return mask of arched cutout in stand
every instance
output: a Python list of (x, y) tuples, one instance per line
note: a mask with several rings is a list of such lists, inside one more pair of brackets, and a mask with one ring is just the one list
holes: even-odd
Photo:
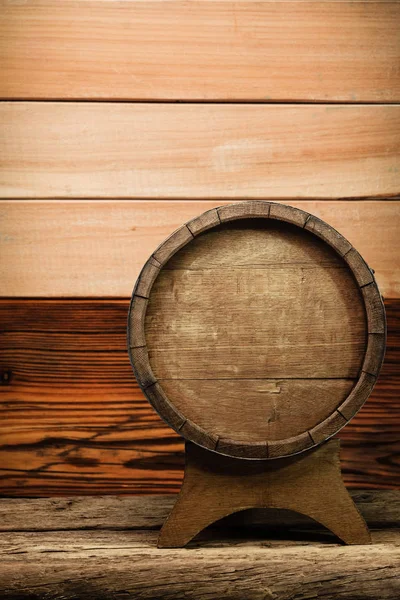
[(205, 528), (220, 519), (236, 512), (252, 508), (278, 508), (290, 510), (310, 517), (331, 531), (345, 544), (368, 544), (371, 540), (366, 524), (345, 487), (341, 476), (339, 456), (340, 440), (330, 440), (322, 446), (296, 456), (270, 461), (245, 461), (212, 453), (190, 442), (186, 442), (186, 460), (184, 481), (176, 503), (160, 533), (158, 544), (160, 548), (183, 547)]

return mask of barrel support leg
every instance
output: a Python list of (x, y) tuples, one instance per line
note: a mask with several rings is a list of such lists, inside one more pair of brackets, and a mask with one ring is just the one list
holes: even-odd
[(267, 461), (234, 459), (205, 450), (190, 442), (186, 442), (186, 462), (184, 479), (178, 499), (159, 536), (158, 548), (183, 547), (207, 526), (220, 519), (233, 513), (250, 508), (277, 508), (291, 510), (308, 516), (326, 527), (346, 544), (366, 544), (371, 542), (367, 526), (344, 485), (341, 475), (339, 456), (340, 440), (330, 440), (320, 447), (292, 457)]

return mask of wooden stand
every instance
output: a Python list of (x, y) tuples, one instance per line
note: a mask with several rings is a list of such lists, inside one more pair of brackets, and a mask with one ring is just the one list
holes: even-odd
[(346, 544), (368, 544), (371, 540), (367, 526), (344, 485), (341, 475), (339, 456), (340, 440), (331, 440), (316, 449), (291, 457), (269, 461), (243, 460), (222, 456), (204, 449), (190, 442), (186, 442), (186, 462), (184, 479), (178, 499), (159, 536), (158, 548), (183, 547), (202, 530), (214, 522), (233, 513), (250, 508), (277, 508), (291, 510), (308, 516), (326, 527)]

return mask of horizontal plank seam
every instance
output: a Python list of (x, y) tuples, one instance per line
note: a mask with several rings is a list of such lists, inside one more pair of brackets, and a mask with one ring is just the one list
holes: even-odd
[[(139, 103), (146, 104), (207, 104), (230, 105), (246, 104), (265, 105), (274, 105), (278, 104), (287, 105), (339, 105), (362, 106), (400, 106), (400, 98), (397, 100), (344, 100), (282, 99), (260, 99), (251, 97), (242, 99), (219, 99), (201, 98), (203, 97), (189, 99), (155, 98), (154, 99), (135, 97), (129, 99), (109, 97), (110, 98), (88, 98), (74, 97), (70, 98), (60, 97), (42, 98), (39, 96), (32, 97), (18, 96), (11, 97), (5, 96), (0, 96), (0, 102), (16, 103), (20, 102), (29, 103), (51, 103), (68, 104), (72, 103), (83, 104), (93, 103), (100, 104), (135, 104)], [(399, 0), (393, 0), (394, 3)]]
[(233, 377), (207, 378), (204, 377), (200, 378), (181, 378), (183, 377), (171, 378), (161, 377), (157, 380), (160, 382), (165, 381), (237, 381), (258, 380), (262, 381), (277, 380), (303, 380), (307, 381), (322, 380), (345, 380), (352, 381), (357, 380), (357, 377), (345, 377), (347, 376), (339, 377), (278, 377), (245, 377), (237, 378)]
[[(99, 304), (110, 303), (114, 305), (123, 302), (129, 304), (132, 296), (119, 296), (114, 296), (0, 296), (0, 305), (3, 304), (16, 302), (23, 303), (31, 302), (58, 303), (67, 304), (72, 303), (91, 304), (89, 303)], [(385, 304), (396, 303), (399, 301), (400, 297), (396, 296), (389, 296), (384, 299)]]
[(337, 202), (345, 202), (352, 201), (356, 202), (393, 201), (400, 201), (400, 194), (387, 194), (358, 196), (318, 196), (314, 195), (308, 196), (267, 196), (262, 199), (248, 195), (232, 198), (230, 194), (217, 196), (207, 195), (187, 195), (180, 197), (174, 195), (168, 196), (101, 196), (97, 195), (91, 196), (68, 196), (53, 194), (48, 196), (42, 195), (39, 197), (25, 196), (11, 197), (5, 196), (0, 198), (0, 203), (11, 203), (26, 202), (35, 203), (56, 201), (77, 202), (87, 203), (88, 202), (116, 202), (120, 201), (127, 202), (151, 202), (166, 203), (175, 202), (184, 203), (194, 201), (214, 202), (221, 201), (235, 203), (239, 203), (247, 201), (258, 201), (283, 203), (288, 205), (288, 202), (301, 202), (308, 203), (312, 201)]
[(245, 266), (247, 270), (253, 270), (258, 271), (265, 270), (270, 267), (280, 266), (283, 268), (296, 268), (301, 264), (304, 268), (313, 269), (318, 269), (322, 267), (339, 270), (344, 270), (348, 271), (349, 267), (345, 264), (337, 264), (330, 262), (308, 263), (304, 261), (292, 262), (286, 261), (288, 262), (273, 262), (255, 265), (251, 264), (245, 264), (229, 265), (227, 266), (223, 264), (211, 266), (193, 268), (189, 266), (180, 268), (178, 267), (169, 267), (165, 266), (163, 270), (171, 272), (189, 272), (194, 273), (199, 272), (216, 271), (220, 270), (225, 272), (229, 270), (241, 269)]

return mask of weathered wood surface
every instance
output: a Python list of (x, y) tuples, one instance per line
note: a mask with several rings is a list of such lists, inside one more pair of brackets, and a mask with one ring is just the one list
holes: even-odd
[[(170, 512), (177, 498), (175, 494), (164, 495), (124, 496), (82, 496), (22, 499), (18, 498), (0, 498), (0, 532), (32, 532), (90, 530), (159, 530)], [(370, 527), (375, 529), (396, 527), (400, 518), (400, 493), (395, 490), (367, 490), (351, 489), (350, 495)], [(263, 524), (273, 525), (279, 515), (279, 522), (286, 526), (305, 526), (317, 528), (319, 526), (303, 515), (289, 511), (268, 509), (258, 509), (245, 511), (231, 516), (215, 525), (233, 524), (242, 525), (250, 529)]]
[(244, 512), (223, 521), (192, 542), (187, 549), (156, 549), (158, 530), (173, 501), (173, 497), (145, 498), (91, 498), (31, 500), (0, 500), (3, 530), (0, 534), (0, 579), (3, 600), (26, 600), (30, 599), (69, 600), (88, 596), (94, 600), (131, 598), (156, 599), (203, 598), (208, 596), (221, 598), (259, 600), (270, 598), (281, 600), (319, 596), (331, 600), (342, 596), (350, 600), (397, 600), (400, 593), (399, 493), (381, 492), (358, 492), (353, 496), (372, 530), (373, 545), (342, 547), (326, 530), (322, 531), (312, 522), (292, 513)]
[[(32, 300), (2, 299), (0, 303), (1, 327), (2, 331), (0, 359), (2, 384), (1, 388), (0, 457), (1, 472), (0, 493), (13, 496), (28, 496), (117, 493), (161, 493), (178, 491), (182, 479), (183, 465), (183, 440), (160, 420), (140, 391), (133, 377), (126, 346), (126, 324), (129, 300)], [(398, 368), (400, 357), (400, 305), (398, 300), (386, 300), (388, 323), (388, 347), (382, 373), (373, 394), (361, 411), (341, 433), (342, 445), (342, 467), (346, 484), (357, 487), (400, 487), (400, 417), (398, 399), (400, 383)]]
[(3, 74), (0, 87), (0, 98), (44, 99), (225, 100), (280, 100), (370, 102), (398, 101), (400, 97), (400, 44), (397, 27), (400, 17), (400, 5), (392, 1), (293, 2), (247, 1), (192, 2), (170, 1), (167, 8), (163, 2), (130, 0), (122, 2), (86, 1), (79, 4), (79, 20), (76, 16), (76, 3), (70, 0), (31, 0), (23, 2), (1, 2), (1, 29), (0, 58)]
[(218, 198), (222, 199), (253, 198), (271, 199), (308, 198), (367, 198), (399, 195), (400, 184), (400, 105), (343, 105), (261, 104), (149, 103), (3, 102), (0, 106), (0, 136), (2, 140), (2, 154), (0, 168), (0, 198)]
[[(1, 296), (44, 297), (90, 296), (95, 297), (129, 297), (143, 264), (161, 242), (179, 226), (207, 210), (221, 205), (221, 201), (71, 201), (0, 201), (1, 260), (0, 264)], [(400, 254), (397, 247), (400, 234), (400, 201), (294, 201), (290, 200), (290, 204), (317, 216), (341, 232), (362, 255), (375, 273), (382, 294), (388, 298), (400, 297)]]

